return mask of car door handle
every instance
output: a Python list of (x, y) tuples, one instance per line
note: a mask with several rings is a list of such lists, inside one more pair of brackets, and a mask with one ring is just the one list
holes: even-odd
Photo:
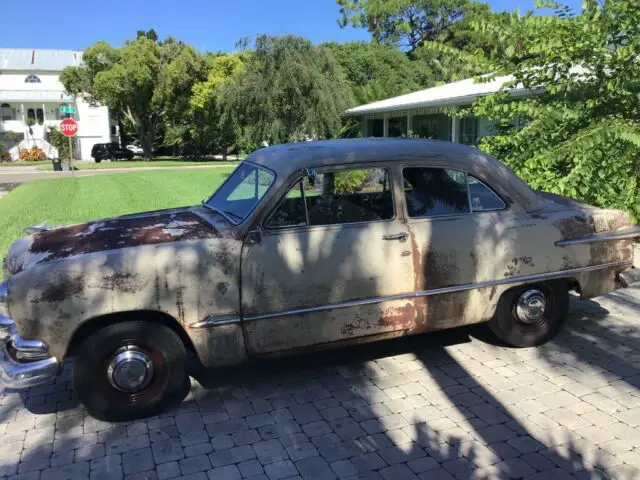
[(398, 240), (402, 242), (405, 242), (408, 238), (408, 234), (404, 232), (400, 233), (387, 235), (382, 236), (383, 240)]

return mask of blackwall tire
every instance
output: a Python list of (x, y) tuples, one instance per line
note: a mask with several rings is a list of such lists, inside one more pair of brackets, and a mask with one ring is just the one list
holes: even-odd
[(546, 343), (558, 333), (566, 320), (569, 306), (569, 295), (566, 281), (554, 281), (542, 283), (526, 285), (514, 288), (504, 293), (500, 299), (496, 313), (489, 323), (490, 328), (497, 337), (510, 346), (522, 348), (536, 346)]
[(187, 377), (185, 364), (186, 354), (184, 344), (177, 334), (167, 326), (144, 321), (130, 321), (109, 325), (91, 335), (80, 345), (74, 362), (73, 383), (79, 398), (91, 416), (104, 421), (128, 421), (156, 414), (184, 398)]

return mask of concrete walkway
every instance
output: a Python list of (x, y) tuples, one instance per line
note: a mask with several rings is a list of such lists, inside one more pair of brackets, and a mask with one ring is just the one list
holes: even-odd
[(0, 184), (7, 183), (23, 183), (45, 179), (56, 179), (74, 177), (81, 177), (110, 174), (115, 173), (124, 173), (144, 171), (173, 170), (198, 169), (207, 169), (229, 167), (229, 165), (193, 165), (195, 166), (155, 167), (142, 167), (120, 168), (85, 170), (59, 172), (47, 171), (40, 171), (35, 167), (0, 167)]

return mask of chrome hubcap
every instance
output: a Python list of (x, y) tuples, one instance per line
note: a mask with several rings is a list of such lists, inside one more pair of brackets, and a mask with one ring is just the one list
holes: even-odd
[(531, 289), (524, 292), (518, 299), (516, 306), (516, 314), (519, 320), (524, 323), (531, 324), (537, 322), (543, 317), (547, 303), (545, 295), (539, 290), (535, 289)]
[(124, 392), (132, 393), (141, 391), (148, 385), (152, 378), (153, 374), (153, 365), (147, 354), (135, 346), (126, 346), (117, 351), (109, 363), (107, 369), (107, 376), (112, 386), (117, 389)]

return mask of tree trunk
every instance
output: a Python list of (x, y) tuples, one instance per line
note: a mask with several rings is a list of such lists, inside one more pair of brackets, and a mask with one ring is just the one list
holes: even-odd
[(143, 151), (144, 161), (152, 161), (152, 154), (153, 132), (151, 126), (146, 122), (141, 122), (141, 125), (139, 133), (139, 138)]

